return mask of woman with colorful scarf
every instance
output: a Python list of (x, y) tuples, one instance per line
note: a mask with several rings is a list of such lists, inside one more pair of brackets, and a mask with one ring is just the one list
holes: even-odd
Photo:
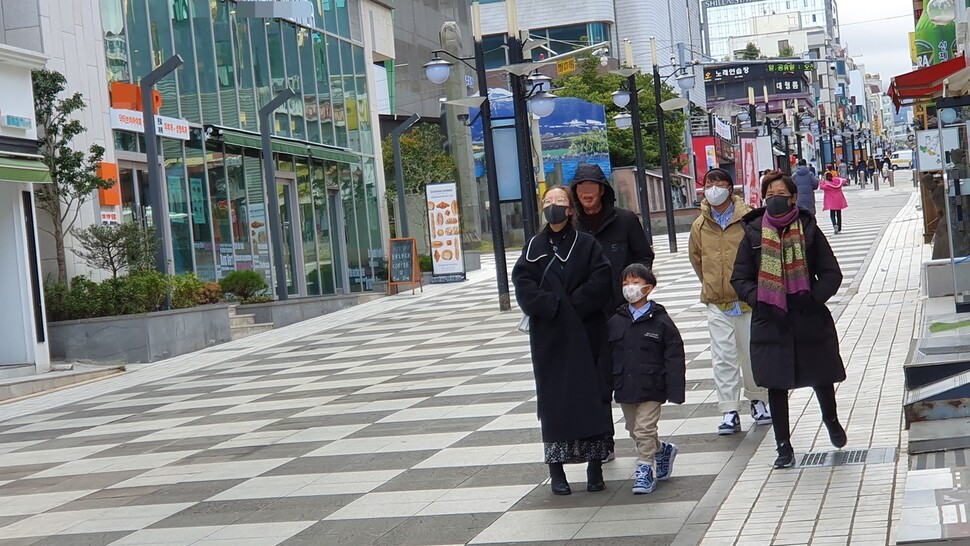
[(810, 386), (814, 389), (831, 442), (838, 449), (847, 443), (846, 433), (838, 419), (834, 384), (845, 380), (845, 369), (840, 355), (838, 335), (831, 313), (825, 304), (839, 289), (843, 277), (838, 263), (828, 242), (811, 214), (795, 206), (798, 190), (790, 177), (778, 170), (765, 174), (761, 188), (765, 206), (749, 213), (741, 220), (746, 234), (740, 243), (731, 282), (740, 299), (752, 307), (751, 342), (752, 373), (756, 384), (767, 389), (778, 453), (774, 468), (786, 468), (795, 465), (789, 420), (788, 390)]

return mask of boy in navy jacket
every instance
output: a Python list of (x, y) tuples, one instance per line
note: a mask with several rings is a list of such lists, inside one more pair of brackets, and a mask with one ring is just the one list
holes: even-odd
[(629, 304), (620, 307), (608, 323), (609, 337), (613, 360), (614, 394), (623, 411), (627, 430), (637, 446), (638, 456), (635, 480), (632, 490), (634, 494), (648, 494), (655, 490), (657, 480), (665, 480), (671, 476), (673, 463), (677, 453), (677, 445), (659, 440), (658, 427), (662, 403), (667, 402), (682, 404), (685, 400), (686, 368), (684, 346), (680, 333), (670, 317), (662, 306), (648, 299), (657, 282), (653, 273), (640, 263), (633, 263), (622, 271), (623, 296)]

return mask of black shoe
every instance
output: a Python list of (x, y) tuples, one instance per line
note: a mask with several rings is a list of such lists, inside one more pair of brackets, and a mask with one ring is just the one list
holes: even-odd
[(774, 468), (779, 469), (788, 468), (794, 466), (795, 461), (793, 448), (789, 442), (785, 442), (778, 445), (777, 450), (778, 456), (774, 463)]
[(558, 463), (559, 464), (549, 464), (551, 483), (551, 490), (554, 495), (571, 495), (571, 489), (567, 481), (562, 464)]
[(597, 492), (605, 490), (605, 483), (603, 478), (602, 465), (602, 461), (596, 460), (598, 461), (589, 461), (587, 468), (587, 486), (586, 488), (588, 492)]
[(827, 424), (829, 434), (832, 445), (838, 449), (843, 448), (847, 443), (847, 435), (844, 429), (837, 419)]

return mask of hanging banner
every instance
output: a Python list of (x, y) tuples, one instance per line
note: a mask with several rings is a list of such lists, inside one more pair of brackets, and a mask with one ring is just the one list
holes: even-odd
[(446, 183), (430, 184), (426, 186), (426, 197), (429, 219), (432, 263), (433, 267), (433, 283), (442, 282), (453, 282), (465, 280), (465, 273), (460, 224), (460, 211), (456, 183)]
[(741, 138), (740, 143), (742, 159), (741, 180), (738, 182), (744, 187), (744, 196), (745, 202), (751, 206), (756, 208), (761, 205), (761, 196), (759, 179), (757, 145), (757, 138)]
[[(142, 112), (138, 111), (113, 108), (109, 110), (111, 128), (140, 133), (144, 133), (144, 119)], [(158, 115), (155, 118), (157, 136), (184, 140), (188, 140), (190, 136), (190, 127), (187, 121)]]

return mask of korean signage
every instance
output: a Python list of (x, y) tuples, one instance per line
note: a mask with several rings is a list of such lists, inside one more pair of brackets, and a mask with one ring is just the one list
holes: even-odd
[(795, 78), (799, 78), (804, 74), (814, 72), (814, 62), (802, 61), (785, 62), (749, 63), (734, 63), (722, 65), (712, 65), (705, 68), (704, 75), (705, 83), (724, 83), (759, 80), (786, 75), (790, 75)]
[(33, 120), (28, 117), (19, 116), (7, 114), (2, 114), (0, 117), (0, 126), (24, 130), (29, 130), (33, 128)]
[(433, 272), (434, 276), (457, 276), (464, 278), (465, 269), (462, 253), (462, 246), (459, 205), (457, 199), (457, 183), (448, 183), (430, 184), (426, 185), (426, 194), (431, 246)]
[(120, 220), (118, 213), (112, 210), (102, 210), (100, 214), (101, 223), (106, 224), (118, 224)]
[(575, 72), (577, 67), (575, 58), (570, 58), (557, 62), (557, 74), (560, 75), (571, 74), (569, 73)]
[[(144, 120), (142, 112), (123, 109), (110, 109), (111, 127), (114, 129), (144, 133)], [(155, 116), (155, 124), (157, 136), (184, 140), (189, 140), (190, 125), (184, 120), (162, 116)]]
[(759, 0), (703, 0), (703, 7), (706, 9), (721, 7), (726, 7), (749, 3), (754, 2)]
[(802, 93), (801, 81), (796, 78), (785, 78), (783, 79), (775, 79), (773, 85), (773, 93), (777, 94)]

